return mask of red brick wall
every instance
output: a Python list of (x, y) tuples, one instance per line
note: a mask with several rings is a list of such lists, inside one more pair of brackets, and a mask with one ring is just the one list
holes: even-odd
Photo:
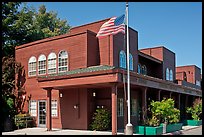
[(162, 61), (163, 61), (163, 68), (161, 73), (161, 69), (159, 73), (160, 73), (164, 76), (161, 77), (164, 79), (166, 79), (166, 69), (167, 67), (173, 71), (173, 80), (175, 80), (175, 75), (176, 77), (175, 70), (175, 53), (162, 46), (160, 47), (156, 47), (152, 48), (142, 49), (140, 50), (141, 52), (156, 58)]
[(163, 79), (166, 79), (166, 69), (167, 67), (173, 71), (173, 82), (175, 79), (175, 75), (176, 77), (175, 70), (175, 53), (174, 53), (166, 48), (163, 48), (163, 73), (164, 71), (163, 75)]
[[(194, 65), (189, 65), (191, 66), (182, 66), (176, 67), (176, 71), (177, 73), (180, 72), (186, 72), (187, 78), (187, 82), (191, 83), (196, 84), (196, 80), (202, 81), (201, 80), (200, 74), (201, 74), (200, 68), (198, 68), (198, 67)], [(177, 75), (176, 79), (180, 79), (183, 80), (183, 78), (179, 75)]]
[[(122, 33), (118, 33), (120, 34), (114, 35), (113, 40), (114, 40), (113, 47), (113, 58), (114, 56), (113, 64), (114, 66), (119, 67), (119, 54), (121, 50), (125, 50), (124, 51), (126, 54), (127, 56), (127, 44), (125, 40), (125, 46), (124, 43), (124, 35)], [(135, 31), (130, 28), (129, 29), (129, 48), (131, 55), (132, 53), (133, 59), (133, 71), (137, 72), (138, 55), (138, 35), (137, 31)]]

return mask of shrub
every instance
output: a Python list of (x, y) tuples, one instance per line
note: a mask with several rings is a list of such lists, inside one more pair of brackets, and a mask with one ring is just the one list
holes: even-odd
[(152, 119), (148, 122), (151, 122), (148, 124), (155, 125), (159, 125), (160, 123), (164, 123), (164, 122), (168, 123), (172, 124), (170, 123), (175, 123), (179, 122), (180, 112), (181, 111), (175, 108), (174, 107), (174, 100), (170, 98), (168, 99), (163, 99), (160, 103), (159, 101), (155, 101), (153, 100), (150, 105), (151, 106), (150, 108), (152, 115)]
[(110, 128), (111, 120), (111, 114), (109, 110), (102, 108), (98, 108), (94, 114), (93, 119), (93, 121), (90, 126), (90, 129), (93, 130), (101, 131), (106, 130)]
[(202, 99), (197, 99), (193, 102), (193, 106), (191, 107), (187, 107), (186, 112), (191, 114), (194, 121), (195, 120), (200, 120), (201, 119), (202, 111)]
[(18, 128), (22, 128), (33, 127), (35, 126), (35, 121), (34, 117), (30, 116), (30, 114), (24, 114), (20, 113), (20, 114), (15, 115), (15, 124)]

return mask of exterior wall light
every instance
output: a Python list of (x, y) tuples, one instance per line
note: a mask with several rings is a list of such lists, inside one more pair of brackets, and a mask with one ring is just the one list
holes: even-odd
[(77, 103), (75, 106), (74, 104), (74, 109), (78, 109), (79, 105)]
[(61, 94), (63, 93), (58, 94), (60, 95), (60, 97), (64, 96)]
[(96, 95), (96, 93), (94, 91), (93, 94), (94, 98)]

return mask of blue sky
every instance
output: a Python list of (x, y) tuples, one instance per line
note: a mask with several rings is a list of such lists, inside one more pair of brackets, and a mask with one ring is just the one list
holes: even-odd
[[(196, 65), (202, 69), (202, 2), (129, 2), (129, 26), (138, 31), (139, 36), (138, 45), (139, 49), (159, 46), (162, 45), (166, 47), (172, 51), (176, 54), (176, 66), (189, 65)], [(40, 5), (44, 4), (48, 11), (57, 11), (59, 19), (66, 19), (71, 26), (77, 26), (115, 16), (119, 16), (125, 13), (125, 2), (28, 2), (27, 5), (31, 7), (31, 5), (37, 9)]]

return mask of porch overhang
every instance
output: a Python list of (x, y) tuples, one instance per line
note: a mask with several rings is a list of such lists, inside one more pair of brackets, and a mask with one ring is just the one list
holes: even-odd
[[(38, 82), (41, 88), (45, 89), (47, 88), (60, 89), (68, 87), (92, 86), (96, 85), (101, 86), (110, 86), (110, 88), (113, 83), (117, 83), (118, 85), (123, 84), (123, 76), (124, 76), (126, 80), (126, 71), (122, 70), (122, 69), (109, 66), (107, 66), (103, 68), (103, 66), (96, 66), (96, 69), (91, 69), (85, 68), (85, 70), (83, 69), (79, 70), (82, 72), (75, 71), (78, 73), (69, 72), (69, 74), (59, 75), (40, 77), (37, 78)], [(160, 90), (170, 91), (178, 93), (187, 94), (197, 96), (202, 96), (202, 92), (201, 90), (179, 85), (175, 83), (168, 81), (152, 77), (139, 74), (135, 72), (130, 72), (130, 82), (132, 86), (138, 86), (154, 88)]]

